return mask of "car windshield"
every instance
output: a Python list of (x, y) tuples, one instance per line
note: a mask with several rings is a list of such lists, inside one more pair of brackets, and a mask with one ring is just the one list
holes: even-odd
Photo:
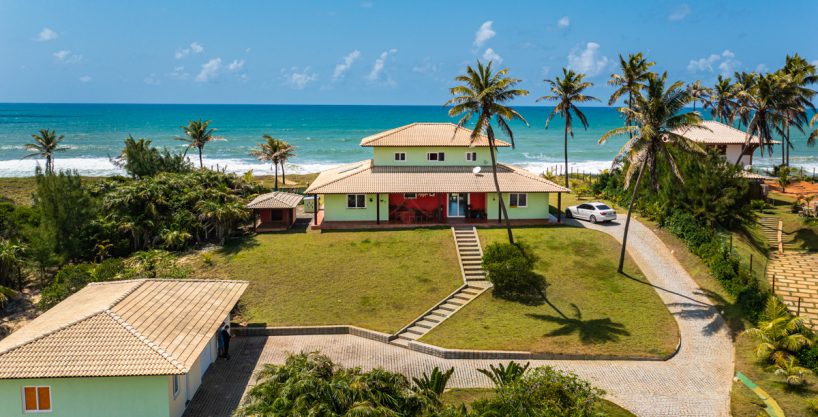
[(603, 204), (598, 204), (600, 205), (596, 205), (597, 208), (601, 210), (610, 210), (610, 206), (609, 208), (608, 206)]

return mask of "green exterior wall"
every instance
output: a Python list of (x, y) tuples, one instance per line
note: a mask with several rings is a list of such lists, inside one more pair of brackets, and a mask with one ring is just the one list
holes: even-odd
[[(509, 203), (509, 193), (503, 193), (503, 198), (508, 212), (509, 218), (514, 220), (531, 219), (547, 219), (549, 215), (549, 193), (527, 193), (527, 207), (510, 208)], [(489, 221), (498, 221), (499, 205), (496, 199), (496, 193), (492, 192), (487, 192), (487, 214)]]
[(168, 376), (140, 376), (136, 377), (63, 378), (0, 380), (0, 416), (6, 417), (23, 416), (32, 416), (23, 412), (22, 386), (51, 386), (52, 413), (42, 414), (57, 417), (155, 417), (169, 416), (170, 406), (168, 394)]
[[(374, 163), (375, 166), (478, 166), (476, 165), (486, 166), (491, 165), (491, 159), (488, 147), (476, 147), (472, 148), (464, 147), (373, 147)], [(443, 162), (433, 161), (427, 161), (427, 155), (430, 152), (445, 152), (445, 159)], [(398, 152), (402, 152), (406, 154), (406, 161), (395, 161), (393, 155)], [(466, 152), (477, 152), (477, 161), (466, 161)]]
[[(375, 200), (377, 194), (366, 194), (366, 208), (361, 209), (357, 208), (353, 209), (347, 208), (347, 194), (328, 194), (323, 196), (324, 214), (324, 221), (377, 221), (377, 215), (376, 210), (377, 204)], [(389, 209), (389, 198), (388, 194), (380, 194), (380, 219), (383, 221), (388, 221)]]

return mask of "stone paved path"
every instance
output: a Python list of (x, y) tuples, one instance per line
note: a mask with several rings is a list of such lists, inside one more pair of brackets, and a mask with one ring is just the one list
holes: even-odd
[[(775, 275), (775, 293), (781, 296), (791, 313), (800, 315), (814, 328), (818, 328), (818, 253), (812, 253), (792, 251), (786, 251), (780, 254), (776, 253), (772, 254), (768, 264), (767, 275), (771, 285)], [(799, 312), (798, 301), (800, 297), (800, 312)]]
[[(608, 398), (640, 416), (728, 416), (734, 357), (732, 342), (726, 324), (704, 294), (658, 238), (645, 225), (633, 221), (629, 238), (629, 252), (650, 281), (675, 317), (681, 333), (680, 353), (667, 362), (613, 361), (532, 361), (532, 365), (551, 365), (563, 370), (570, 370), (608, 392)], [(394, 346), (346, 335), (333, 336), (293, 336), (238, 339), (233, 361), (220, 361), (207, 373), (204, 384), (191, 403), (186, 417), (228, 416), (241, 397), (252, 368), (264, 363), (282, 362), (287, 352), (312, 351), (319, 350), (344, 366), (379, 367), (413, 376), (435, 367), (456, 367), (450, 387), (489, 387), (491, 382), (474, 370), (498, 361), (464, 360), (446, 360)], [(583, 223), (582, 226), (597, 229), (621, 239), (623, 224), (593, 225)]]

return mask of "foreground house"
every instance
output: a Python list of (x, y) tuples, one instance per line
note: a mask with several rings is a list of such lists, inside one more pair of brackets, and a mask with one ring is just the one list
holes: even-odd
[[(684, 137), (703, 146), (713, 147), (730, 163), (735, 164), (741, 155), (740, 163), (742, 167), (751, 166), (753, 162), (753, 153), (760, 147), (761, 142), (759, 137), (753, 136), (747, 142), (747, 133), (732, 126), (721, 123), (717, 121), (709, 120), (702, 122), (702, 128), (692, 128), (677, 130), (676, 133)], [(773, 141), (773, 145), (781, 142)]]
[(205, 372), (217, 356), (216, 334), (222, 324), (229, 322), (229, 313), (249, 284), (243, 281), (215, 281), (143, 279), (90, 284), (0, 342), (0, 416), (8, 417), (36, 413), (49, 413), (55, 416), (111, 417), (180, 416), (198, 388)]
[(296, 209), (303, 199), (303, 195), (284, 192), (273, 192), (259, 195), (244, 207), (252, 210), (253, 214), (253, 227), (255, 232), (263, 232), (283, 230), (289, 229), (296, 222)]
[[(338, 167), (322, 172), (304, 193), (322, 197), (323, 208), (316, 206), (313, 227), (327, 228), (385, 224), (392, 225), (479, 223), (499, 222), (500, 212), (491, 167), (491, 159), (488, 138), (482, 135), (472, 142), (471, 130), (448, 123), (415, 123), (363, 138), (360, 146), (373, 148), (373, 159)], [(530, 172), (498, 162), (497, 167), (499, 184), (510, 219), (518, 223), (549, 222), (550, 194), (570, 191)], [(508, 143), (496, 140), (497, 147), (510, 147)]]

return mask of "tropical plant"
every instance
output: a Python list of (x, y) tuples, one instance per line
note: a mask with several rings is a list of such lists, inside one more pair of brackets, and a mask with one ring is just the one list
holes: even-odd
[(691, 99), (688, 91), (682, 87), (683, 83), (678, 81), (666, 87), (667, 73), (660, 76), (654, 74), (649, 77), (645, 95), (640, 94), (634, 97), (633, 109), (620, 108), (620, 112), (626, 115), (626, 119), (633, 120), (636, 126), (626, 126), (609, 131), (600, 138), (599, 143), (605, 143), (610, 137), (630, 133), (635, 134), (620, 150), (614, 160), (615, 164), (621, 163), (623, 156), (628, 163), (624, 178), (624, 189), (628, 189), (634, 175), (638, 173), (630, 200), (621, 249), (618, 271), (623, 271), (627, 240), (631, 216), (641, 179), (646, 170), (649, 171), (651, 184), (657, 189), (659, 184), (657, 166), (660, 159), (665, 161), (676, 178), (684, 182), (670, 147), (686, 152), (703, 152), (698, 146), (677, 132), (687, 129), (700, 127), (701, 118), (697, 112), (680, 113)]
[(733, 87), (734, 104), (733, 111), (733, 119), (738, 120), (739, 127), (748, 125), (752, 111), (750, 106), (749, 101), (759, 77), (758, 73), (752, 72), (735, 72), (734, 77), (736, 81)]
[(510, 220), (502, 195), (497, 175), (496, 154), (497, 150), (494, 130), (492, 126), (492, 119), (509, 138), (513, 147), (515, 146), (514, 137), (509, 122), (516, 119), (528, 124), (519, 112), (504, 104), (517, 97), (528, 95), (528, 90), (515, 88), (521, 80), (508, 76), (508, 68), (493, 72), (491, 61), (484, 66), (478, 59), (476, 68), (468, 66), (465, 74), (456, 77), (455, 81), (461, 84), (451, 88), (450, 92), (454, 97), (447, 101), (444, 105), (451, 106), (448, 113), (451, 117), (459, 116), (458, 126), (465, 126), (476, 114), (477, 118), (471, 137), (473, 142), (485, 133), (488, 139), (492, 168), (492, 173), (497, 197), (499, 201), (501, 215), (505, 218), (505, 223), (510, 243), (514, 243)]
[(815, 90), (811, 89), (807, 86), (818, 82), (818, 75), (816, 75), (816, 66), (810, 63), (796, 53), (793, 57), (787, 54), (785, 64), (781, 71), (786, 85), (785, 92), (786, 96), (779, 106), (779, 110), (783, 116), (783, 131), (785, 155), (785, 164), (789, 167), (789, 152), (792, 147), (790, 139), (790, 127), (793, 126), (803, 133), (807, 125), (808, 111), (816, 111), (815, 106), (812, 101), (816, 94)]
[(167, 148), (161, 151), (151, 145), (151, 140), (142, 138), (138, 140), (129, 135), (124, 141), (125, 146), (119, 157), (112, 161), (117, 165), (125, 169), (128, 174), (135, 178), (141, 178), (153, 176), (160, 172), (185, 172), (190, 171), (191, 165), (182, 154), (170, 152)]
[(200, 168), (203, 168), (203, 161), (202, 156), (204, 146), (208, 143), (215, 140), (225, 140), (222, 138), (214, 135), (217, 129), (209, 127), (211, 120), (203, 121), (201, 119), (194, 121), (189, 121), (188, 126), (182, 126), (185, 136), (175, 138), (178, 140), (189, 143), (184, 155), (192, 148), (196, 148), (198, 152)]
[(46, 234), (53, 237), (55, 253), (65, 260), (74, 260), (81, 259), (92, 252), (91, 233), (96, 212), (96, 202), (84, 187), (82, 183), (82, 179), (76, 171), (61, 171), (57, 173), (42, 173), (38, 168), (35, 173), (36, 187), (33, 206), (39, 215), (41, 227), (47, 229)]
[(768, 300), (757, 327), (744, 331), (749, 335), (757, 338), (760, 342), (756, 349), (756, 354), (758, 358), (776, 365), (785, 365), (789, 359), (798, 353), (802, 348), (812, 345), (812, 341), (802, 333), (804, 329), (804, 321), (799, 317), (790, 315), (785, 305), (776, 297), (770, 297)]
[(488, 377), (493, 382), (496, 387), (502, 387), (513, 383), (519, 380), (526, 372), (530, 366), (530, 362), (523, 365), (511, 360), (507, 365), (499, 364), (496, 366), (491, 364), (488, 369), (478, 369), (478, 372)]
[(440, 399), (446, 388), (447, 384), (454, 372), (454, 368), (451, 368), (444, 372), (437, 367), (435, 367), (428, 375), (424, 372), (420, 378), (413, 378), (412, 380), (417, 390), (421, 393), (431, 402), (438, 406), (442, 404)]
[(487, 274), (487, 278), (493, 285), (493, 294), (498, 297), (526, 303), (540, 303), (546, 299), (546, 290), (548, 285), (544, 277), (536, 273), (533, 269), (536, 258), (528, 246), (521, 242), (515, 244), (496, 242), (487, 246), (481, 263)]
[(25, 144), (26, 149), (32, 152), (31, 154), (24, 156), (24, 158), (35, 157), (42, 157), (46, 159), (45, 169), (46, 173), (54, 173), (54, 153), (67, 150), (69, 148), (60, 146), (60, 144), (64, 138), (64, 135), (57, 135), (55, 130), (41, 129), (38, 134), (32, 134), (33, 143)]
[(707, 108), (710, 102), (710, 98), (713, 93), (711, 89), (703, 85), (700, 80), (698, 80), (688, 86), (687, 88), (693, 103), (693, 111), (696, 111), (696, 105), (697, 101), (701, 102), (703, 108)]
[(269, 162), (274, 170), (275, 178), (275, 184), (274, 189), (278, 190), (279, 186), (278, 177), (278, 173), (279, 165), (281, 168), (283, 183), (287, 184), (284, 172), (285, 164), (289, 158), (295, 157), (295, 148), (288, 143), (282, 140), (274, 138), (266, 134), (262, 136), (265, 141), (258, 144), (256, 149), (251, 150), (251, 154), (261, 161)]
[(296, 156), (295, 150), (294, 146), (285, 141), (281, 141), (281, 148), (278, 153), (277, 157), (282, 173), (282, 184), (286, 186), (286, 182), (285, 165), (290, 159)]
[(579, 73), (563, 68), (563, 78), (557, 77), (553, 80), (549, 79), (544, 80), (550, 87), (551, 94), (538, 98), (537, 101), (547, 100), (558, 102), (546, 120), (545, 128), (548, 129), (549, 124), (556, 114), (560, 116), (564, 119), (564, 148), (565, 170), (565, 187), (569, 189), (568, 164), (568, 135), (574, 138), (573, 127), (573, 118), (575, 115), (583, 127), (587, 130), (588, 126), (588, 122), (586, 117), (582, 111), (575, 105), (578, 103), (584, 103), (592, 101), (599, 101), (597, 98), (585, 95), (583, 90), (594, 85), (590, 82), (584, 81), (585, 74)]
[[(817, 140), (818, 142), (818, 128), (817, 128), (811, 132), (808, 138), (807, 142), (808, 146), (814, 146), (816, 142)], [(810, 126), (815, 128), (817, 124), (818, 126), (818, 113), (814, 113), (810, 121)]]
[(722, 123), (728, 123), (732, 124), (734, 117), (733, 109), (735, 105), (734, 101), (735, 97), (735, 88), (730, 77), (725, 78), (720, 74), (714, 87), (711, 91), (709, 106), (711, 110), (711, 117)]
[(804, 385), (806, 382), (806, 375), (812, 373), (809, 369), (799, 366), (796, 361), (795, 357), (791, 356), (781, 364), (774, 365), (774, 373), (777, 375), (784, 376), (786, 382), (789, 386), (796, 387)]
[[(785, 125), (785, 119), (781, 110), (788, 98), (787, 88), (791, 86), (787, 81), (787, 77), (774, 73), (754, 76), (755, 80), (749, 88), (744, 87), (737, 92), (738, 102), (737, 111), (742, 121), (747, 127), (747, 138), (736, 162), (737, 166), (745, 154), (754, 135), (759, 138), (761, 154), (764, 155), (765, 149), (771, 153), (774, 142), (773, 137), (775, 133), (784, 134), (781, 126)], [(782, 164), (786, 163), (785, 152), (782, 151)]]
[(8, 300), (17, 296), (18, 292), (10, 288), (0, 285), (0, 308), (2, 308)]
[[(23, 287), (23, 280), (24, 274), (23, 270), (24, 262), (23, 258), (24, 252), (24, 246), (18, 243), (3, 239), (0, 239), (0, 287), (15, 287), (20, 291)], [(4, 298), (0, 296), (0, 301)]]
[(782, 193), (786, 193), (786, 186), (792, 183), (793, 179), (791, 169), (783, 164), (778, 170), (777, 181), (781, 189)]
[[(621, 74), (611, 74), (608, 85), (616, 87), (609, 100), (608, 105), (612, 106), (620, 99), (627, 95), (626, 105), (628, 109), (633, 109), (634, 97), (640, 94), (651, 74), (650, 69), (656, 62), (647, 61), (641, 52), (628, 55), (627, 61), (622, 55), (619, 55), (620, 67)], [(625, 118), (626, 127), (633, 125), (633, 120), (626, 113)]]

